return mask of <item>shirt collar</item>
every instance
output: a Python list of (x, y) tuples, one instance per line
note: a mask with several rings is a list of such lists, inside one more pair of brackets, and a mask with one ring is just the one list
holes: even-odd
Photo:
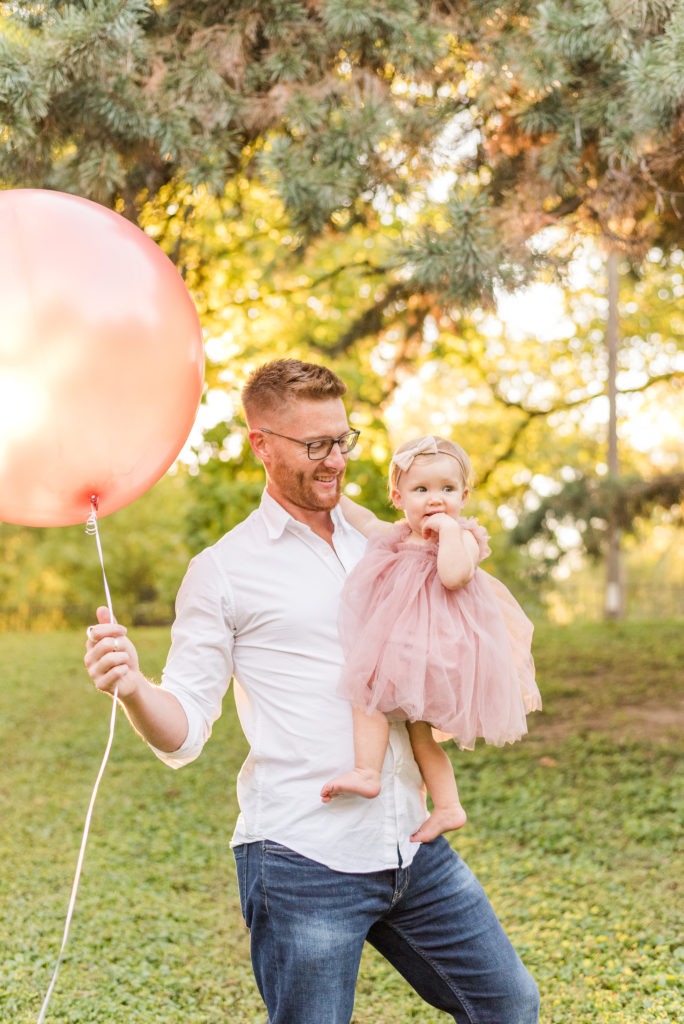
[[(265, 488), (262, 495), (260, 506), (260, 512), (264, 520), (269, 538), (273, 540), (278, 539), (288, 527), (292, 528), (296, 531), (309, 530), (310, 528), (296, 519), (279, 504)], [(334, 530), (344, 531), (350, 528), (342, 513), (339, 506), (335, 506), (331, 511)]]

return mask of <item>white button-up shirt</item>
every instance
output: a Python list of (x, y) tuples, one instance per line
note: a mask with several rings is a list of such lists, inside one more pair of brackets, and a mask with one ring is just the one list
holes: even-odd
[(178, 594), (170, 652), (160, 685), (178, 698), (188, 719), (188, 733), (183, 746), (173, 753), (155, 752), (165, 763), (178, 768), (196, 758), (209, 736), (232, 677), (238, 716), (251, 749), (236, 782), (240, 809), (232, 845), (268, 839), (339, 871), (366, 872), (410, 864), (417, 847), (408, 837), (427, 817), (423, 786), (404, 724), (392, 724), (383, 770), (381, 795), (373, 800), (344, 794), (323, 805), (319, 792), (326, 781), (354, 765), (351, 705), (335, 693), (343, 658), (337, 632), (338, 599), (346, 577), (363, 553), (365, 539), (348, 524), (337, 507), (332, 512), (334, 549), (307, 526), (292, 517), (265, 491), (259, 509), (191, 562)]

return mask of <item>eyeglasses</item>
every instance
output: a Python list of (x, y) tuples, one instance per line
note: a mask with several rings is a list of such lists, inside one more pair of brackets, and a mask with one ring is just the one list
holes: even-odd
[(315, 461), (325, 459), (331, 454), (334, 445), (338, 445), (341, 454), (346, 455), (354, 448), (360, 434), (360, 430), (352, 430), (345, 433), (336, 438), (322, 438), (309, 441), (304, 441), (278, 433), (267, 428), (256, 428), (262, 432), (286, 439), (306, 447), (308, 459)]

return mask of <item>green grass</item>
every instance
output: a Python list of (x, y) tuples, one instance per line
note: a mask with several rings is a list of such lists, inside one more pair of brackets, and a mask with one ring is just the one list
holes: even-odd
[[(453, 840), (485, 885), (507, 929), (541, 987), (543, 1024), (656, 1024), (684, 1021), (681, 867), (675, 868), (682, 823), (682, 682), (684, 655), (681, 623), (538, 627), (535, 651), (545, 710), (531, 719), (531, 733), (523, 743), (501, 750), (482, 747), (469, 754), (451, 750), (469, 823)], [(98, 797), (69, 943), (48, 1014), (49, 1022), (113, 1024), (250, 1024), (266, 1020), (249, 967), (248, 940), (240, 914), (229, 840), (235, 815), (235, 775), (245, 749), (230, 699), (200, 760), (175, 774), (150, 755), (119, 714), (113, 751)], [(82, 666), (83, 631), (42, 635), (0, 634), (0, 753), (0, 878), (3, 912), (0, 924), (0, 1020), (20, 1024), (36, 1021), (58, 952), (87, 805), (107, 737), (110, 703), (93, 691)], [(435, 1024), (446, 1017), (426, 1007), (370, 948), (363, 958), (354, 1021), (358, 1024)], [(148, 629), (136, 635), (146, 669), (158, 675), (166, 650), (166, 631)]]

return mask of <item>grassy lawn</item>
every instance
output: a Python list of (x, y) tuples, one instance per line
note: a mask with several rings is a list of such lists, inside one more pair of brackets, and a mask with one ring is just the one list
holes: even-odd
[[(542, 991), (542, 1024), (664, 1024), (684, 1021), (684, 934), (681, 928), (681, 862), (676, 864), (682, 822), (683, 624), (660, 622), (627, 625), (599, 624), (538, 628), (535, 651), (545, 710), (532, 718), (530, 736), (515, 747), (452, 753), (469, 822), (452, 840), (479, 876)], [(230, 700), (201, 759), (177, 774), (157, 762), (119, 716), (113, 750), (97, 801), (70, 939), (47, 1020), (72, 1024), (250, 1024), (266, 1020), (250, 971), (247, 934), (241, 919), (229, 840), (235, 815), (235, 775), (245, 750)], [(35, 1022), (51, 976), (60, 941), (87, 805), (107, 737), (110, 704), (93, 691), (82, 667), (83, 632), (42, 635), (0, 634), (0, 739), (3, 765), (0, 780), (0, 882), (3, 912), (0, 924), (0, 1020), (13, 1024)], [(358, 1024), (434, 1024), (447, 1018), (424, 1005), (370, 948), (363, 959), (354, 1020)], [(146, 630), (136, 636), (146, 670), (159, 674), (168, 642), (165, 630)]]

